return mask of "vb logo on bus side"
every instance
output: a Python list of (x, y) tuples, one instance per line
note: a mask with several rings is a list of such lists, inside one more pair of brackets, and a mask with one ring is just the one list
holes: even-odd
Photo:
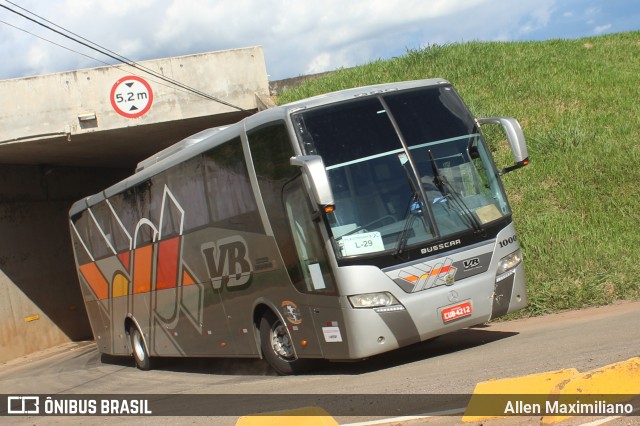
[(210, 242), (202, 244), (201, 250), (211, 281), (214, 290), (219, 290), (225, 287), (231, 290), (241, 289), (248, 286), (253, 272), (253, 268), (248, 256), (248, 247), (246, 242), (240, 235), (221, 239), (216, 242)]

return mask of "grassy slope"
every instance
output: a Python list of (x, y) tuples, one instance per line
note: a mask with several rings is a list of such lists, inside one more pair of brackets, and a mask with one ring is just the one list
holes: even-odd
[[(514, 218), (525, 253), (529, 288), (530, 304), (526, 315), (610, 303), (617, 299), (640, 298), (640, 85), (640, 31), (576, 40), (556, 40), (541, 42), (475, 42), (432, 47), (408, 52), (405, 56), (349, 69), (344, 69), (281, 94), (280, 103), (350, 87), (393, 81), (440, 77), (452, 82), (476, 116), (514, 116), (521, 122), (528, 143), (531, 165), (505, 176), (504, 181), (514, 212)], [(504, 164), (510, 153), (505, 144), (496, 144), (494, 155), (498, 164)]]

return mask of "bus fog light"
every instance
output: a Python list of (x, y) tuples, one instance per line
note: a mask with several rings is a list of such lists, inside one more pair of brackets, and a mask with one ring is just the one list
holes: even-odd
[(354, 308), (373, 308), (389, 306), (396, 305), (400, 304), (394, 296), (387, 292), (380, 292), (378, 293), (369, 293), (349, 296), (349, 300), (351, 304)]
[(495, 275), (499, 276), (504, 273), (512, 269), (513, 269), (521, 263), (523, 259), (521, 249), (519, 249), (514, 252), (504, 257), (499, 261), (497, 270)]

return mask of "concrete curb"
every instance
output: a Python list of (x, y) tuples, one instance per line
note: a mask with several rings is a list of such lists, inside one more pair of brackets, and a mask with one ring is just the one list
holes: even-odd
[(271, 412), (253, 416), (243, 416), (238, 419), (235, 426), (294, 426), (298, 425), (313, 426), (340, 426), (337, 422), (327, 411), (320, 407), (305, 407), (297, 409)]
[[(640, 395), (640, 356), (621, 362), (612, 364), (583, 373), (573, 369), (560, 370), (526, 376), (481, 382), (477, 384), (462, 421), (471, 422), (508, 417), (514, 411), (507, 411), (506, 405), (513, 402), (509, 397), (526, 399), (538, 403), (548, 401), (558, 401), (564, 404), (593, 403), (606, 397), (606, 403), (610, 404), (628, 401)], [(574, 416), (562, 413), (561, 415), (544, 415), (541, 422), (547, 424), (563, 421)], [(515, 414), (537, 414), (532, 403), (526, 403), (515, 407)], [(509, 413), (505, 415), (473, 415), (473, 413), (486, 413), (484, 412)], [(585, 395), (578, 402), (574, 396)]]

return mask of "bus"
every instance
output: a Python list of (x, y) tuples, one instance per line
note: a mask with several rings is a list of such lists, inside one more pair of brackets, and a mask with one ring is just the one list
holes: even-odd
[[(264, 110), (226, 127), (209, 129), (184, 140), (141, 162), (133, 175), (99, 193), (75, 202), (69, 211), (70, 231), (80, 285), (99, 352), (133, 357), (138, 368), (149, 369), (156, 357), (262, 357), (281, 375), (302, 373), (314, 365), (314, 360), (359, 360), (492, 320), (528, 305), (523, 258), (500, 176), (529, 163), (522, 127), (511, 117), (475, 119), (450, 82), (439, 78), (368, 86), (331, 93)], [(510, 146), (515, 163), (498, 171), (480, 127), (495, 124)]]

